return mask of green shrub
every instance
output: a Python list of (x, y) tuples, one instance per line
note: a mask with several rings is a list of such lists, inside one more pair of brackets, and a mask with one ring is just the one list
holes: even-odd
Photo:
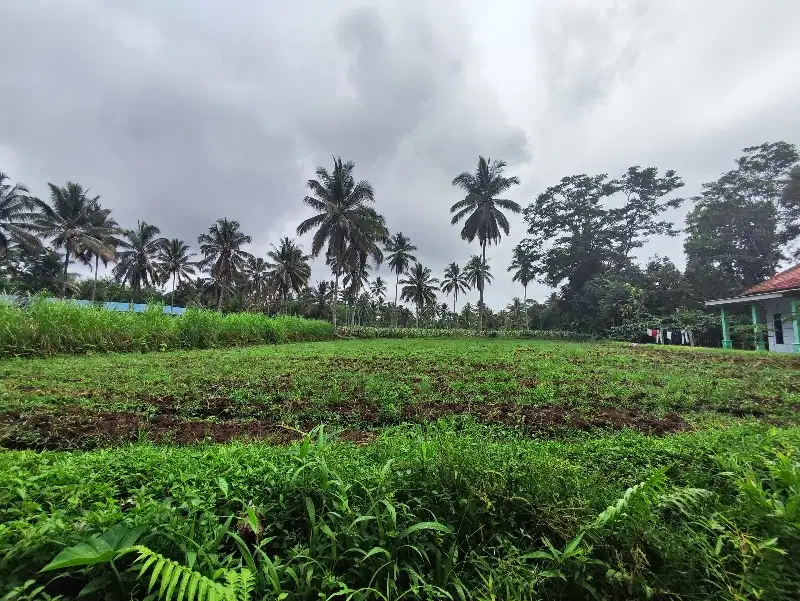
[(0, 302), (0, 356), (50, 356), (63, 353), (78, 354), (93, 352), (141, 352), (174, 349), (197, 349), (303, 341), (327, 340), (333, 338), (333, 327), (327, 322), (282, 316), (273, 318), (260, 314), (251, 313), (223, 314), (209, 310), (190, 309), (182, 316), (171, 316), (164, 313), (160, 305), (154, 304), (142, 313), (111, 311), (97, 306), (84, 306), (68, 302), (50, 302), (38, 297), (25, 308)]

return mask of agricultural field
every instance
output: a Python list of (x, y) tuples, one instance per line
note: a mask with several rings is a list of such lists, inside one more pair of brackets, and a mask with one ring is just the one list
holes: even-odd
[[(100, 598), (107, 592), (139, 599), (148, 596), (180, 598), (206, 582), (206, 597), (269, 599), (793, 599), (800, 588), (800, 464), (800, 361), (788, 355), (614, 344), (503, 340), (346, 340), (226, 349), (0, 360), (0, 457), (0, 593), (15, 599), (52, 596)], [(77, 556), (102, 546), (103, 557)]]

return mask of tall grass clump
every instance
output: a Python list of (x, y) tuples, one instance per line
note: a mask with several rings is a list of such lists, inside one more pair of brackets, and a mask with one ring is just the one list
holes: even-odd
[(92, 352), (141, 352), (176, 349), (196, 349), (333, 339), (333, 327), (326, 322), (292, 317), (270, 317), (260, 314), (244, 313), (224, 315), (217, 312), (197, 309), (188, 311), (182, 316), (171, 316), (164, 313), (160, 305), (153, 305), (141, 313), (111, 311), (100, 307), (80, 305), (68, 302), (48, 302), (40, 297), (24, 308), (0, 302), (0, 356), (52, 356), (58, 354), (82, 354)]

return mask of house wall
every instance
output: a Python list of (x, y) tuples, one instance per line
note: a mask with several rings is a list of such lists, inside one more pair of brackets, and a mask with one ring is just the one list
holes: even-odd
[[(791, 298), (778, 298), (763, 301), (763, 306), (766, 311), (766, 322), (768, 329), (769, 350), (775, 352), (794, 352), (794, 333), (791, 312)], [(775, 327), (775, 321), (774, 319), (776, 314), (781, 314), (783, 337), (783, 344), (776, 344)]]

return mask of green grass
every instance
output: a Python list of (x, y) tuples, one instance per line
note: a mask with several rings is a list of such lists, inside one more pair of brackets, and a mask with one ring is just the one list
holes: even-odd
[(243, 313), (224, 315), (218, 312), (203, 310), (189, 310), (179, 318), (164, 314), (159, 304), (142, 313), (117, 312), (98, 307), (86, 307), (66, 302), (48, 302), (44, 299), (37, 299), (28, 307), (23, 308), (0, 302), (0, 356), (51, 356), (59, 354), (80, 354), (96, 352), (146, 352), (182, 348), (195, 349), (331, 339), (334, 335), (332, 325), (323, 321), (286, 316), (271, 318), (261, 314)]
[(788, 356), (617, 345), (520, 341), (408, 340), (379, 340), (318, 343), (219, 350), (5, 360), (0, 365), (0, 443), (17, 448), (83, 448), (146, 437), (187, 442), (251, 437), (284, 440), (297, 436), (290, 428), (307, 430), (322, 422), (353, 431), (353, 436), (369, 439), (376, 429), (406, 423), (427, 423), (439, 418), (471, 416), (475, 420), (546, 437), (574, 436), (581, 432), (628, 427), (661, 433), (754, 420), (785, 426), (797, 425), (800, 393), (796, 359)]
[(62, 550), (114, 527), (136, 532), (149, 557), (175, 560), (168, 576), (152, 573), (153, 583), (176, 581), (174, 594), (197, 574), (223, 584), (240, 577), (239, 598), (266, 599), (730, 599), (794, 599), (800, 586), (799, 362), (793, 357), (762, 353), (501, 339), (495, 340), (365, 340), (139, 354), (0, 360), (0, 445), (16, 450), (0, 451), (0, 592), (15, 600), (44, 584), (39, 596), (52, 595), (98, 599), (122, 588), (126, 597), (145, 598), (153, 567), (139, 580), (135, 553), (113, 554), (97, 564), (37, 573)]

